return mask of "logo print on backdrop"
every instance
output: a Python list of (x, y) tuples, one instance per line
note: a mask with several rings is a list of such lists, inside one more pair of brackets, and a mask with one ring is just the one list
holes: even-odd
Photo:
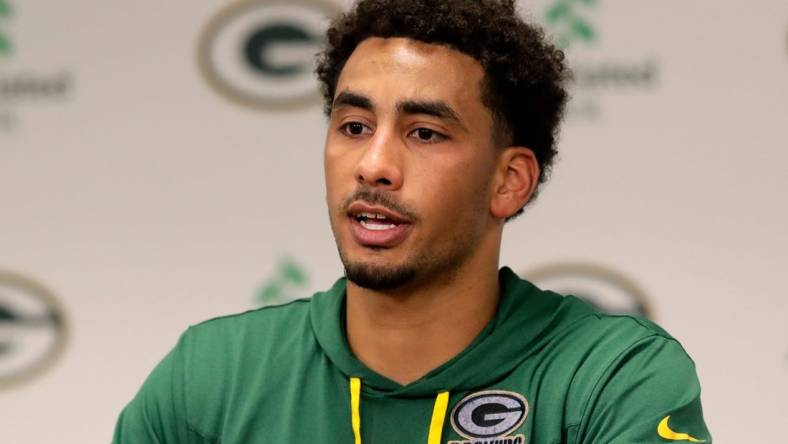
[[(14, 7), (9, 0), (0, 0), (0, 62), (3, 66), (0, 70), (0, 137), (5, 133), (10, 133), (18, 127), (21, 120), (21, 112), (17, 109), (23, 102), (30, 102), (33, 108), (43, 101), (60, 101), (68, 98), (72, 89), (73, 77), (71, 73), (63, 69), (50, 72), (43, 72), (32, 66), (15, 66), (17, 57), (22, 51), (22, 44), (17, 42), (10, 37), (5, 25), (11, 17), (24, 15), (20, 9)], [(46, 56), (32, 54), (31, 59), (47, 61)]]
[[(10, 39), (4, 31), (0, 27), (0, 56), (4, 56), (10, 54), (12, 51), (12, 43)], [(5, 0), (0, 0), (0, 21), (12, 14), (12, 10), (10, 4)]]
[(51, 366), (63, 351), (67, 335), (63, 312), (52, 293), (42, 285), (26, 277), (11, 272), (0, 272), (0, 387), (19, 383), (31, 379)]
[(581, 262), (563, 262), (548, 265), (524, 272), (522, 275), (539, 287), (564, 294), (577, 296), (604, 312), (614, 314), (631, 314), (653, 319), (653, 313), (645, 292), (634, 281), (617, 271), (597, 264)]
[(628, 92), (651, 91), (658, 85), (660, 65), (656, 59), (639, 55), (628, 55), (617, 50), (615, 54), (604, 55), (605, 47), (597, 20), (592, 20), (602, 3), (598, 0), (550, 0), (544, 11), (543, 20), (558, 45), (566, 51), (573, 74), (573, 80), (571, 86), (573, 99), (568, 103), (567, 112), (568, 120), (574, 118), (589, 120), (595, 120), (602, 116), (604, 110), (603, 101), (607, 93), (614, 91)]
[(573, 45), (576, 41), (593, 42), (597, 37), (596, 30), (586, 16), (579, 12), (579, 6), (586, 5), (595, 5), (598, 0), (556, 0), (548, 7), (545, 17), (547, 23), (554, 31), (557, 44), (564, 48), (568, 48)]
[[(12, 43), (6, 32), (2, 27), (4, 19), (12, 15), (12, 10), (10, 4), (5, 0), (0, 0), (0, 63), (2, 63), (4, 58), (8, 57), (12, 51)], [(0, 109), (0, 133), (9, 130), (15, 126), (16, 116), (9, 111), (4, 109)]]
[(231, 5), (220, 11), (203, 32), (198, 45), (198, 61), (202, 74), (211, 86), (224, 96), (238, 103), (260, 109), (274, 109), (291, 108), (319, 103), (320, 98), (316, 80), (313, 73), (315, 66), (315, 55), (319, 52), (322, 40), (330, 18), (341, 11), (339, 7), (322, 0), (245, 0)]
[(307, 272), (305, 268), (292, 258), (284, 258), (278, 262), (277, 268), (272, 277), (268, 279), (256, 296), (255, 301), (257, 305), (264, 306), (282, 304), (306, 295), (299, 295), (309, 285), (309, 280)]
[(472, 394), (462, 399), (454, 408), (450, 417), (451, 425), (457, 433), (472, 441), (450, 441), (449, 444), (466, 444), (496, 438), (496, 442), (511, 444), (525, 444), (525, 435), (508, 436), (523, 424), (528, 414), (528, 404), (525, 397), (515, 392), (492, 390)]

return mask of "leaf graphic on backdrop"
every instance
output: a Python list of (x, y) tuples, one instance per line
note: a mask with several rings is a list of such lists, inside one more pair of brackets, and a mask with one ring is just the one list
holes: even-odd
[(302, 296), (301, 291), (306, 288), (309, 282), (308, 276), (304, 267), (291, 258), (286, 258), (279, 261), (277, 268), (273, 275), (263, 286), (258, 293), (256, 298), (257, 302), (263, 305), (269, 305), (287, 302)]
[(582, 6), (591, 6), (596, 4), (597, 0), (555, 0), (548, 8), (545, 13), (545, 19), (548, 25), (554, 30), (557, 43), (562, 48), (567, 49), (576, 41), (593, 42), (596, 38), (596, 33), (592, 25), (578, 10), (578, 3)]
[[(9, 37), (0, 29), (0, 55), (6, 54), (10, 53), (12, 49), (12, 45)], [(12, 14), (12, 9), (9, 3), (5, 0), (0, 0), (0, 19), (8, 17)]]

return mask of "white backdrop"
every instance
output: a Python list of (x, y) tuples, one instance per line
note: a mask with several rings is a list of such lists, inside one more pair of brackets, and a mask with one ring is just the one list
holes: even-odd
[[(196, 53), (201, 34), (229, 1), (0, 0), (0, 34), (13, 44), (0, 58), (0, 269), (22, 274), (49, 287), (64, 308), (68, 334), (67, 346), (55, 364), (26, 382), (0, 386), (0, 425), (4, 443), (108, 443), (117, 414), (188, 324), (259, 305), (263, 292), (269, 300), (305, 295), (328, 286), (341, 272), (326, 217), (322, 171), (323, 118), (319, 106), (261, 109), (241, 105), (214, 89), (199, 71)], [(502, 262), (522, 271), (561, 261), (578, 260), (616, 269), (644, 288), (657, 321), (681, 341), (697, 363), (707, 421), (717, 442), (788, 442), (784, 421), (788, 414), (788, 301), (782, 293), (788, 254), (786, 195), (788, 188), (788, 4), (784, 1), (680, 0), (565, 1), (573, 15), (550, 20), (546, 13), (562, 0), (545, 0), (522, 5), (525, 13), (566, 37), (566, 24), (580, 19), (591, 32), (569, 38), (569, 58), (579, 72), (573, 107), (563, 132), (560, 161), (537, 203), (507, 228)], [(281, 278), (282, 261), (291, 261), (297, 273)]]

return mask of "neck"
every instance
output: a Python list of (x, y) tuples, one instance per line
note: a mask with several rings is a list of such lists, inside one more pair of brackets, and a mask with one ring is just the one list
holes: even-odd
[(400, 384), (405, 385), (419, 379), (430, 371), (453, 358), (468, 346), (495, 315), (499, 299), (497, 251), (492, 260), (481, 261), (473, 259), (444, 276), (431, 277), (427, 283), (400, 291), (382, 292), (361, 288), (348, 281), (347, 294), (347, 336), (350, 347), (359, 360), (376, 372)]

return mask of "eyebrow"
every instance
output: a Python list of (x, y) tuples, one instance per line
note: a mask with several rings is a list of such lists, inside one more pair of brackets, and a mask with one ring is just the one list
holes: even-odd
[(429, 101), (405, 100), (397, 104), (397, 111), (404, 114), (422, 114), (437, 117), (441, 119), (450, 121), (460, 126), (464, 129), (465, 128), (457, 112), (446, 103), (442, 101)]
[(331, 108), (332, 112), (337, 109), (344, 107), (354, 107), (363, 109), (369, 111), (374, 111), (374, 107), (370, 99), (360, 94), (348, 91), (344, 91), (337, 95), (333, 102)]
[[(409, 115), (422, 114), (436, 117), (441, 119), (450, 121), (460, 126), (462, 129), (467, 130), (457, 112), (444, 101), (412, 100), (405, 100), (397, 103), (396, 109), (398, 113)], [(332, 104), (332, 112), (343, 107), (354, 107), (374, 112), (374, 105), (369, 98), (361, 94), (350, 91), (343, 91), (337, 95)]]

